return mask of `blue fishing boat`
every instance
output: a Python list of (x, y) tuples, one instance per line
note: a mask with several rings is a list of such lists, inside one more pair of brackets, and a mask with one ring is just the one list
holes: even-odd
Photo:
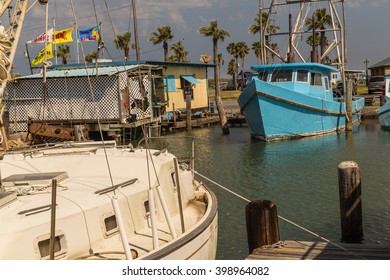
[[(302, 63), (273, 64), (252, 66), (252, 69), (257, 71), (258, 75), (253, 77), (238, 99), (241, 112), (245, 115), (252, 137), (268, 141), (282, 140), (333, 133), (345, 129), (346, 121), (346, 105), (342, 98), (334, 97), (330, 81), (331, 74), (339, 71), (335, 68), (320, 63)], [(364, 104), (364, 98), (354, 98), (352, 102), (352, 120), (354, 125), (359, 122)]]
[(390, 87), (389, 89), (390, 83), (390, 74), (386, 74), (384, 75), (385, 79), (385, 101), (384, 105), (380, 106), (377, 111), (377, 115), (382, 129), (390, 132)]

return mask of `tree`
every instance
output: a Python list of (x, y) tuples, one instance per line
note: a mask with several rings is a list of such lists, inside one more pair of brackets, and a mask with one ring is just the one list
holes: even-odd
[[(261, 32), (260, 27), (261, 26), (262, 26), (264, 34), (265, 42), (266, 46), (270, 46), (270, 35), (274, 34), (281, 28), (278, 26), (269, 24), (269, 14), (265, 12), (263, 12), (261, 18), (261, 23), (260, 20), (260, 13), (257, 13), (257, 15), (254, 19), (254, 24), (250, 25), (248, 30), (249, 34), (253, 34), (254, 35)], [(267, 60), (266, 63), (269, 62), (269, 53), (267, 50), (265, 54), (267, 56)]]
[(131, 45), (130, 46), (131, 34), (130, 32), (124, 32), (126, 33), (116, 35), (116, 37), (113, 41), (114, 45), (115, 43), (116, 48), (124, 51), (124, 57), (126, 61), (129, 59), (129, 53)]
[(261, 60), (262, 52), (261, 42), (259, 41), (257, 41), (252, 44), (252, 48), (251, 48), (253, 51), (255, 55), (257, 60), (257, 64), (260, 64)]
[(173, 54), (173, 55), (168, 58), (168, 61), (177, 62), (189, 62), (188, 55), (188, 51), (185, 50), (182, 41), (180, 41), (172, 45), (170, 49)]
[(237, 74), (238, 68), (238, 56), (239, 58), (238, 49), (236, 43), (232, 42), (231, 44), (230, 42), (226, 49), (229, 54), (233, 57), (236, 64), (234, 68), (236, 72), (233, 77), (234, 87), (236, 91), (237, 89), (237, 80), (238, 72)]
[(97, 59), (98, 57), (97, 51), (93, 51), (90, 53), (85, 55), (85, 56), (84, 60), (89, 63), (92, 63), (94, 59)]
[(220, 88), (219, 84), (220, 84), (218, 56), (218, 40), (223, 42), (226, 38), (230, 38), (230, 34), (226, 31), (218, 28), (218, 24), (216, 20), (212, 20), (209, 26), (203, 26), (198, 29), (198, 33), (206, 37), (212, 37), (213, 47), (213, 63), (216, 65), (214, 69), (215, 87), (215, 99), (217, 107), (219, 114), (223, 134), (229, 134), (229, 129), (224, 109), (220, 95)]
[(328, 41), (325, 35), (325, 31), (327, 26), (331, 26), (332, 24), (332, 20), (331, 16), (327, 13), (326, 8), (321, 8), (314, 11), (314, 17), (315, 21), (313, 27), (313, 19), (309, 18), (306, 19), (305, 23), (308, 27), (308, 30), (315, 30), (320, 29), (320, 40), (319, 38), (320, 52), (321, 56), (323, 56), (325, 49), (328, 44)]
[[(228, 65), (227, 74), (232, 75), (232, 79), (235, 83), (236, 81), (236, 79), (237, 67), (238, 69), (236, 59), (235, 60), (234, 58), (230, 60)], [(236, 88), (236, 85), (235, 86)]]
[(241, 86), (243, 89), (245, 85), (244, 68), (244, 61), (245, 57), (249, 52), (249, 48), (245, 42), (238, 42), (236, 45), (239, 58), (240, 56), (241, 62), (241, 70), (242, 74), (241, 75), (242, 81)]
[(70, 59), (71, 55), (70, 54), (70, 46), (65, 44), (60, 44), (59, 46), (58, 44), (58, 49), (55, 51), (54, 52), (57, 57), (61, 57), (62, 58), (62, 62), (63, 64), (67, 64), (67, 60)]
[(162, 25), (157, 28), (157, 31), (151, 33), (151, 37), (147, 39), (152, 42), (155, 45), (162, 43), (163, 43), (164, 55), (164, 61), (168, 61), (168, 51), (169, 47), (168, 42), (172, 40), (174, 37), (171, 33), (171, 27), (166, 25)]

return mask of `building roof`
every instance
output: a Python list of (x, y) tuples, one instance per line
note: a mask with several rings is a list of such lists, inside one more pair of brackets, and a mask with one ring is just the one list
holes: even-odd
[[(74, 77), (91, 76), (96, 75), (103, 76), (112, 75), (120, 72), (137, 69), (140, 66), (136, 65), (127, 65), (125, 66), (117, 66), (101, 67), (95, 68), (97, 67), (85, 68), (69, 68), (50, 70), (49, 68), (46, 74), (46, 78), (53, 78)], [(20, 77), (18, 79), (43, 79), (43, 73), (39, 73)]]
[(368, 68), (371, 69), (381, 67), (390, 66), (390, 57), (387, 58), (375, 64)]

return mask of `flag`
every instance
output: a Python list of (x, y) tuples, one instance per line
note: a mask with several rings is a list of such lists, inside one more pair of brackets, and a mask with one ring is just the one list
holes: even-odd
[(51, 41), (53, 34), (53, 28), (47, 30), (47, 36), (45, 32), (40, 35), (34, 39), (27, 42), (28, 43), (45, 43), (45, 36), (47, 42), (51, 42)]
[(81, 30), (78, 31), (78, 39), (81, 41), (94, 41), (99, 40), (100, 36), (99, 30), (99, 26), (95, 26), (90, 28)]
[(45, 59), (45, 50), (46, 52), (46, 60), (53, 58), (52, 45), (53, 44), (49, 44), (45, 47), (47, 48), (43, 48), (32, 61), (32, 63), (35, 67), (38, 64), (42, 63)]
[(72, 36), (73, 27), (65, 29), (56, 31), (55, 31), (53, 35), (53, 44), (58, 44), (62, 43), (71, 42), (73, 41)]

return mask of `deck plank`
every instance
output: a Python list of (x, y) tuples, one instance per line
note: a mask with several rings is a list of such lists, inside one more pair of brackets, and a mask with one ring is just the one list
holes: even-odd
[(350, 244), (344, 243), (336, 244), (325, 242), (292, 241), (291, 241), (284, 241), (282, 246), (265, 246), (255, 249), (245, 260), (328, 260), (390, 260), (390, 245), (370, 244)]

